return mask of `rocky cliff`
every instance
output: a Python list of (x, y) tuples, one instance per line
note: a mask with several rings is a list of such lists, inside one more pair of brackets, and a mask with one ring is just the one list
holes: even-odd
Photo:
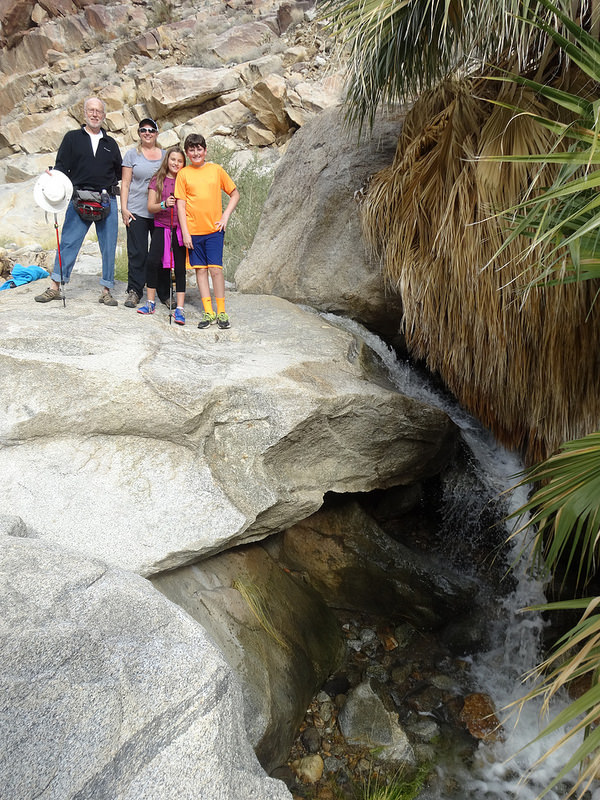
[(49, 246), (47, 228), (31, 212), (32, 179), (50, 164), (64, 133), (81, 123), (83, 98), (96, 93), (108, 104), (106, 126), (124, 150), (137, 143), (137, 122), (147, 115), (156, 119), (161, 129), (159, 144), (165, 147), (180, 142), (192, 129), (237, 151), (253, 150), (269, 164), (278, 160), (294, 132), (326, 107), (340, 103), (341, 79), (313, 3), (306, 0), (285, 3), (269, 1), (198, 3), (74, 3), (70, 0), (38, 4), (25, 0), (15, 3), (1, 0), (0, 11), (0, 246)]

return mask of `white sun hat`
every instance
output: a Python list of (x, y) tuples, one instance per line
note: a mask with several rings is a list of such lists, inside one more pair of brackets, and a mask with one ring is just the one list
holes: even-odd
[(39, 176), (34, 186), (34, 201), (44, 210), (51, 213), (58, 213), (66, 209), (71, 199), (73, 192), (73, 186), (69, 178), (63, 173), (58, 170), (54, 169), (49, 172), (45, 172)]

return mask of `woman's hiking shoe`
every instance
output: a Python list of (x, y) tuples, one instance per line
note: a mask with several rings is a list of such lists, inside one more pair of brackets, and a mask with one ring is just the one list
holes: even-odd
[(224, 311), (218, 314), (216, 319), (217, 325), (220, 329), (226, 329), (231, 327), (228, 315)]
[(176, 308), (174, 312), (173, 317), (175, 323), (180, 325), (184, 325), (185, 323), (185, 317), (182, 309), (178, 308)]
[(136, 307), (139, 302), (141, 298), (134, 290), (130, 290), (127, 295), (127, 297), (124, 303), (125, 307), (132, 308)]
[(210, 324), (214, 323), (216, 319), (216, 314), (213, 312), (204, 312), (203, 316), (198, 324), (198, 328), (202, 329), (210, 326)]
[(137, 313), (145, 315), (155, 314), (155, 303), (148, 301), (145, 305), (137, 309)]
[(42, 294), (35, 296), (35, 301), (39, 303), (45, 303), (57, 299), (63, 299), (60, 291), (49, 286)]
[(118, 301), (112, 297), (110, 291), (105, 291), (107, 292), (102, 292), (98, 300), (98, 302), (107, 306), (114, 307), (118, 305)]

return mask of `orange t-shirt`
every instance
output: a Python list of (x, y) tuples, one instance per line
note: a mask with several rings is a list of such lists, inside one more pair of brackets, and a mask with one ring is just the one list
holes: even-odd
[(216, 225), (222, 214), (222, 207), (221, 190), (230, 196), (236, 187), (235, 183), (221, 166), (212, 162), (205, 162), (201, 167), (187, 166), (181, 169), (177, 174), (174, 193), (176, 198), (186, 200), (186, 217), (189, 235), (203, 235), (213, 233), (217, 230)]

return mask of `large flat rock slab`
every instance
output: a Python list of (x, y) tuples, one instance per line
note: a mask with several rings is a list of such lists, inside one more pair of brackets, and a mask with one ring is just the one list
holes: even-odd
[(227, 300), (233, 328), (198, 330), (201, 306), (196, 286), (189, 287), (186, 327), (171, 325), (163, 305), (152, 318), (123, 307), (124, 286), (114, 290), (121, 303), (116, 309), (99, 304), (97, 278), (76, 274), (67, 288), (67, 303), (36, 304), (33, 299), (44, 287), (45, 281), (0, 292), (0, 473), (3, 479), (3, 512), (22, 518), (29, 535), (47, 539), (145, 575), (177, 566), (290, 526), (318, 509), (326, 492), (353, 492), (413, 482), (439, 471), (454, 443), (454, 427), (442, 412), (403, 396), (389, 387), (369, 362), (369, 355), (355, 337), (314, 314), (277, 297), (229, 294)]

